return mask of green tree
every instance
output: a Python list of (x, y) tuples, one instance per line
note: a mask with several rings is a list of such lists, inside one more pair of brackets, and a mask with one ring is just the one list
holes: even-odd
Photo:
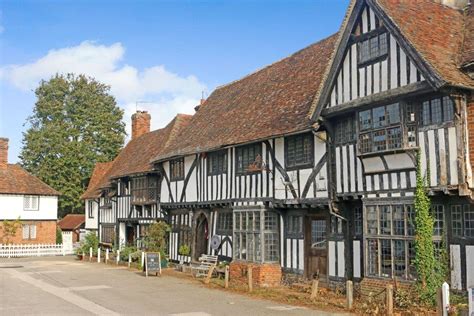
[(110, 161), (115, 157), (123, 144), (125, 135), (125, 126), (122, 121), (123, 112), (116, 104), (114, 97), (109, 94), (110, 88), (92, 78), (81, 75), (68, 74), (54, 76), (48, 81), (42, 81), (35, 92), (37, 100), (32, 114), (27, 120), (28, 129), (23, 135), (23, 145), (20, 157), (24, 168), (60, 192), (59, 208), (61, 217), (69, 213), (80, 213), (83, 207), (79, 197), (86, 187), (95, 163)]
[(446, 269), (445, 256), (442, 250), (440, 256), (436, 256), (433, 240), (434, 219), (431, 210), (430, 200), (427, 194), (425, 179), (421, 170), (421, 159), (418, 151), (417, 160), (417, 176), (415, 196), (415, 264), (418, 277), (417, 287), (420, 300), (424, 303), (431, 305), (435, 303), (437, 290), (442, 284), (446, 276)]
[(167, 235), (170, 230), (170, 226), (164, 222), (160, 221), (152, 224), (149, 226), (144, 241), (146, 250), (151, 251), (161, 251), (163, 256), (166, 248)]
[(11, 239), (15, 237), (18, 229), (21, 225), (21, 222), (19, 217), (18, 219), (14, 220), (4, 220), (1, 225), (0, 228), (2, 232), (1, 238), (0, 239), (0, 243), (5, 244), (9, 244), (11, 243)]
[(63, 243), (62, 232), (61, 228), (58, 226), (57, 225), (56, 234), (56, 244), (61, 244)]

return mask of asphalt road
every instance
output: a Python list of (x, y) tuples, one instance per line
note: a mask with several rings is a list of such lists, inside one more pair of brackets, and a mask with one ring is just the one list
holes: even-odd
[(333, 315), (300, 307), (281, 305), (271, 301), (259, 300), (240, 295), (203, 287), (184, 279), (166, 276), (146, 278), (137, 272), (127, 271), (126, 268), (94, 263), (84, 263), (76, 261), (73, 257), (50, 257), (46, 258), (12, 259), (0, 259), (0, 315), (92, 315), (172, 315), (193, 316), (228, 315)]

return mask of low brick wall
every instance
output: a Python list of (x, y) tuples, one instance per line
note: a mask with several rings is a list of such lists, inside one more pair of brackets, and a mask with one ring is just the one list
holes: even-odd
[[(392, 284), (394, 289), (401, 289), (407, 291), (412, 287), (414, 283), (405, 281), (397, 281), (390, 279), (381, 279), (371, 278), (365, 277), (360, 283), (360, 290), (363, 295), (368, 295), (372, 292), (372, 295), (376, 295), (382, 291), (386, 288), (388, 284)], [(385, 295), (380, 295), (381, 299), (385, 299)]]
[(230, 279), (237, 279), (247, 283), (248, 277), (248, 268), (252, 266), (252, 270), (253, 284), (256, 286), (269, 287), (273, 287), (280, 286), (282, 277), (282, 271), (280, 265), (276, 264), (260, 264), (245, 262), (233, 261), (230, 265)]
[[(20, 226), (17, 228), (16, 235), (10, 238), (10, 243), (15, 244), (56, 244), (56, 230), (57, 224), (55, 220), (46, 220), (42, 221), (34, 220), (21, 220)], [(36, 239), (23, 239), (23, 226), (21, 226), (25, 224), (36, 225)], [(0, 221), (0, 231), (4, 222)], [(0, 243), (2, 243), (1, 239)]]

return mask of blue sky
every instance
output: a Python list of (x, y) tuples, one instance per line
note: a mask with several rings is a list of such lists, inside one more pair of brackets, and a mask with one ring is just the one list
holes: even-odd
[(26, 118), (31, 115), (35, 100), (33, 91), (40, 79), (47, 79), (56, 72), (83, 72), (111, 85), (111, 93), (116, 97), (118, 105), (125, 110), (124, 120), (129, 124), (129, 118), (136, 108), (147, 110), (152, 114), (152, 128), (160, 128), (178, 112), (192, 113), (203, 91), (208, 95), (215, 87), (237, 79), (264, 66), (280, 59), (338, 31), (349, 0), (223, 1), (214, 0), (202, 1), (41, 1), (1, 0), (0, 5), (0, 137), (10, 137), (9, 162), (17, 162)]

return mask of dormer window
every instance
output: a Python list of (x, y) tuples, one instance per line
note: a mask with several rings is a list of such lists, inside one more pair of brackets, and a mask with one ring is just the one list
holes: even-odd
[(376, 60), (381, 57), (386, 57), (384, 56), (388, 54), (387, 33), (382, 33), (361, 41), (358, 44), (359, 59), (358, 60), (359, 65), (367, 63)]

